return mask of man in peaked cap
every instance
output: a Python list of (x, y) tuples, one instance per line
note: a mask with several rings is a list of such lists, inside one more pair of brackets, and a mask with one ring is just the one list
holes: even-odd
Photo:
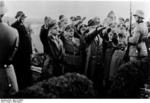
[[(18, 92), (18, 86), (16, 77), (12, 63), (12, 61), (16, 51), (17, 51), (18, 43), (19, 41), (18, 32), (14, 29), (6, 24), (2, 22), (2, 18), (6, 12), (6, 9), (3, 1), (0, 1), (0, 32), (1, 30), (0, 35), (0, 45), (1, 43), (0, 48), (0, 98), (5, 97), (3, 96), (7, 96), (9, 95), (8, 91), (10, 90), (10, 87), (12, 87), (14, 92)], [(10, 82), (9, 84), (8, 80), (9, 78)]]
[(148, 54), (148, 53), (145, 41), (146, 37), (147, 39), (148, 33), (148, 29), (146, 23), (145, 24), (143, 20), (144, 18), (144, 12), (141, 10), (137, 10), (133, 16), (134, 16), (136, 22), (135, 25), (134, 31), (131, 38), (130, 36), (128, 40), (128, 41), (131, 45), (129, 49), (129, 51), (130, 61), (134, 61), (138, 59), (141, 59), (149, 55)]

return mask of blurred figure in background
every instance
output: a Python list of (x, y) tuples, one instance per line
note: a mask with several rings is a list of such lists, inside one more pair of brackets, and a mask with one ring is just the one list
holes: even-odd
[(60, 15), (59, 17), (58, 28), (59, 26), (59, 31), (62, 32), (64, 31), (68, 23), (68, 19), (63, 15)]
[(19, 47), (17, 52), (14, 58), (13, 62), (16, 73), (17, 78), (19, 87), (21, 89), (23, 89), (31, 85), (32, 85), (32, 74), (30, 66), (31, 66), (31, 60), (30, 62), (31, 58), (32, 50), (31, 37), (28, 33), (26, 28), (24, 24), (24, 21), (26, 17), (24, 13), (22, 12), (24, 11), (18, 11), (15, 17), (17, 20), (12, 24), (12, 28), (13, 27), (18, 30), (19, 36)]
[(122, 29), (126, 30), (126, 27), (124, 18), (120, 17), (119, 20), (119, 22), (117, 26), (118, 26), (118, 29), (124, 30)]
[(107, 27), (111, 27), (109, 26), (114, 27), (117, 25), (116, 20), (116, 16), (114, 11), (110, 11), (107, 15), (108, 16), (104, 19), (103, 24), (103, 26)]

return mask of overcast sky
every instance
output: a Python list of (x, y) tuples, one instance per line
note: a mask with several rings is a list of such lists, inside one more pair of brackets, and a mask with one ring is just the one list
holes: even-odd
[[(52, 1), (44, 0), (46, 1), (36, 0), (29, 1), (27, 0), (10, 0), (4, 0), (6, 4), (8, 11), (6, 15), (12, 17), (14, 17), (17, 11), (20, 10), (24, 11), (26, 15), (30, 18), (42, 18), (47, 15), (53, 18), (58, 19), (59, 14), (63, 14), (67, 16), (68, 17), (76, 15), (87, 16), (85, 17), (89, 18), (97, 16), (101, 18), (103, 20), (106, 16), (109, 11), (112, 10), (115, 12), (117, 17), (121, 17), (119, 16), (125, 17), (129, 17), (129, 8), (130, 4), (129, 0), (124, 1), (120, 2), (122, 1)], [(146, 20), (149, 20), (150, 16), (150, 2), (132, 1), (132, 10), (134, 13), (136, 9), (141, 9), (145, 12), (145, 16)]]

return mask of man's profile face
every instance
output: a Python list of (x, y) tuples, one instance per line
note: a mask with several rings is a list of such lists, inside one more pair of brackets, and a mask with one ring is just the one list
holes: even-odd
[(25, 20), (25, 17), (21, 16), (19, 16), (18, 18), (23, 24)]
[(140, 19), (139, 18), (136, 14), (134, 17), (134, 18), (136, 22)]

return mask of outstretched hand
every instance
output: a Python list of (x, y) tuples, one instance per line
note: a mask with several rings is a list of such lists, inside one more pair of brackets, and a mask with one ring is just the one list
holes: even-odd
[(105, 27), (97, 27), (96, 30), (98, 33), (102, 33), (103, 30), (107, 28)]

